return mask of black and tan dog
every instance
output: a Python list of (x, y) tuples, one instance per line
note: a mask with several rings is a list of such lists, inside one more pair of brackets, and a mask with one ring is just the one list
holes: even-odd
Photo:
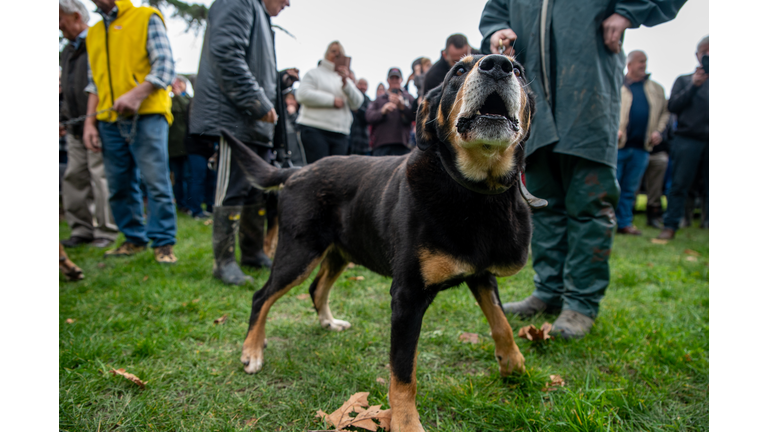
[(332, 316), (328, 303), (330, 288), (351, 260), (391, 279), (391, 380), (389, 392), (393, 432), (423, 431), (416, 408), (416, 351), (424, 312), (439, 292), (466, 282), (490, 324), (502, 376), (524, 370), (524, 359), (513, 339), (513, 333), (500, 307), (496, 277), (516, 274), (525, 264), (531, 235), (530, 211), (518, 184), (524, 158), (523, 143), (527, 138), (534, 106), (531, 94), (526, 90), (522, 67), (508, 56), (468, 56), (454, 65), (441, 86), (429, 93), (419, 109), (417, 121), (418, 150), (401, 157), (328, 157), (303, 168), (281, 169), (270, 166), (225, 131), (238, 160), (254, 185), (264, 189), (281, 188), (279, 207), (279, 239), (271, 275), (263, 288), (254, 293), (250, 321), (241, 359), (247, 373), (259, 372), (264, 363), (265, 325), (270, 307), (283, 295), (306, 279), (317, 265), (321, 267), (309, 289), (322, 326), (340, 332), (351, 325)]

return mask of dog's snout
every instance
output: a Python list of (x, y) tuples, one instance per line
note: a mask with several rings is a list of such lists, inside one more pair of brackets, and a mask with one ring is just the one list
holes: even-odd
[(479, 67), (480, 72), (489, 76), (495, 80), (499, 80), (507, 78), (513, 74), (513, 64), (506, 56), (500, 55), (489, 55), (481, 60)]

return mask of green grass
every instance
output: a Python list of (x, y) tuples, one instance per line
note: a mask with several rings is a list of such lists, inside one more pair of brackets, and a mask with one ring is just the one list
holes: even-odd
[[(314, 417), (317, 410), (332, 412), (356, 391), (370, 392), (369, 402), (387, 407), (386, 389), (376, 378), (389, 379), (389, 280), (359, 267), (347, 270), (330, 294), (334, 316), (352, 322), (352, 328), (339, 334), (321, 329), (309, 299), (297, 298), (308, 290), (309, 280), (277, 302), (269, 314), (265, 368), (258, 375), (245, 375), (239, 360), (241, 344), (245, 336), (252, 292), (266, 281), (267, 271), (249, 272), (256, 280), (255, 286), (229, 287), (212, 278), (211, 227), (181, 215), (176, 252), (180, 262), (174, 266), (155, 265), (150, 251), (132, 258), (103, 260), (102, 251), (85, 245), (68, 252), (87, 277), (73, 284), (60, 279), (59, 304), (59, 424), (63, 431), (301, 431), (327, 428)], [(591, 335), (580, 341), (555, 341), (542, 345), (516, 339), (526, 360), (527, 374), (509, 379), (500, 378), (487, 322), (465, 286), (441, 293), (427, 312), (419, 344), (417, 405), (425, 428), (432, 431), (545, 430), (708, 430), (709, 309), (708, 232), (694, 227), (678, 231), (677, 239), (663, 246), (649, 242), (659, 231), (647, 227), (642, 237), (617, 236), (611, 260), (612, 282)], [(531, 293), (533, 272), (529, 265), (517, 275), (499, 280), (502, 301), (521, 299)], [(143, 390), (126, 379), (106, 373), (122, 367), (149, 383)], [(563, 376), (567, 386), (552, 392), (542, 392), (551, 373)], [(555, 316), (540, 316), (531, 320), (510, 322), (515, 332), (524, 325), (554, 322)], [(481, 334), (477, 345), (458, 342), (463, 331)], [(685, 248), (701, 253), (696, 262), (686, 260)], [(69, 236), (67, 224), (60, 222), (61, 239)], [(216, 326), (212, 321), (227, 313), (228, 321)], [(643, 229), (646, 220), (639, 215), (634, 222)], [(363, 281), (349, 281), (350, 276), (365, 276)], [(246, 421), (256, 418), (257, 424), (246, 427)]]

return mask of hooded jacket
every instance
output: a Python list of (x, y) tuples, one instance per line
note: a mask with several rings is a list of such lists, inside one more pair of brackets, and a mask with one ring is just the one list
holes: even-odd
[(210, 7), (195, 89), (195, 103), (191, 105), (189, 134), (220, 136), (222, 128), (229, 130), (237, 138), (246, 143), (271, 146), (274, 138), (275, 125), (258, 120), (278, 105), (277, 96), (278, 76), (274, 46), (274, 33), (271, 28), (271, 21), (260, 0), (216, 0)]

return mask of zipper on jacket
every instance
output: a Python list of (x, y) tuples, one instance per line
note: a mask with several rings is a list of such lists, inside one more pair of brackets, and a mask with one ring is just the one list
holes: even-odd
[(544, 84), (545, 97), (548, 103), (550, 100), (550, 94), (548, 74), (548, 69), (546, 65), (546, 50), (545, 46), (546, 36), (546, 32), (547, 12), (549, 0), (543, 0), (540, 27), (540, 47), (541, 65)]
[(105, 42), (106, 54), (107, 66), (108, 78), (110, 90), (110, 95), (113, 106), (114, 104), (114, 94), (111, 76), (111, 71), (109, 51), (109, 47), (108, 26), (105, 18), (103, 21), (105, 28)]

